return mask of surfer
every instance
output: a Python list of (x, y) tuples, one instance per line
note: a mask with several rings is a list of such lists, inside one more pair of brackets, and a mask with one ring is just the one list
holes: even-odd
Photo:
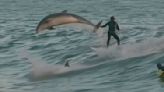
[(159, 77), (164, 78), (164, 66), (161, 65), (163, 64), (158, 63), (157, 66), (158, 70), (157, 75), (158, 73)]
[(157, 67), (158, 69), (164, 71), (164, 66), (163, 66), (159, 63), (158, 62)]
[(115, 20), (115, 18), (116, 17), (112, 16), (109, 22), (108, 22), (104, 25), (100, 26), (102, 27), (106, 27), (108, 24), (109, 29), (108, 27), (108, 35), (107, 46), (108, 48), (111, 37), (112, 36), (117, 40), (117, 44), (120, 45), (120, 41), (119, 37), (115, 32), (116, 28), (118, 31), (119, 29), (120, 31), (119, 26)]
[(66, 67), (70, 67), (69, 61), (66, 61), (65, 66)]

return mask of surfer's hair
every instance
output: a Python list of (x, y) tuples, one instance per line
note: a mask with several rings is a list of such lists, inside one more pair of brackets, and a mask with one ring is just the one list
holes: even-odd
[(115, 20), (115, 17), (113, 16), (111, 16), (111, 20)]

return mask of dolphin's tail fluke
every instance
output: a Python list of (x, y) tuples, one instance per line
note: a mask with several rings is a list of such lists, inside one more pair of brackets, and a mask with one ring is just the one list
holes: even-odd
[(96, 32), (99, 28), (101, 25), (102, 21), (103, 20), (99, 21), (97, 25), (96, 24), (93, 30), (93, 32)]

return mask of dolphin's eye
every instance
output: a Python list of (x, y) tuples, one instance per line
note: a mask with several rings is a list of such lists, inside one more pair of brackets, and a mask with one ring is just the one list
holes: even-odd
[(48, 23), (49, 21), (50, 20), (46, 20), (45, 23)]

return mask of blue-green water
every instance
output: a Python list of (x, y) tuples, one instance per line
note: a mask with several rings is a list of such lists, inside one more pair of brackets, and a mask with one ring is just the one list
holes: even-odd
[[(156, 63), (164, 63), (164, 12), (163, 8), (164, 0), (0, 0), (0, 92), (164, 92), (164, 82), (156, 75)], [(114, 15), (120, 26), (120, 31), (118, 34), (121, 40), (121, 45), (117, 47), (115, 39), (110, 39), (112, 40), (109, 48), (104, 48), (106, 40), (106, 30), (103, 34), (99, 34), (103, 31), (100, 31), (96, 34), (83, 27), (66, 26), (59, 27), (52, 31), (48, 31), (39, 35), (35, 33), (35, 29), (40, 20), (49, 14), (53, 13), (57, 13), (64, 10), (68, 10), (68, 12), (77, 14), (91, 21), (96, 24), (99, 20), (103, 20), (103, 24), (109, 20), (110, 16)], [(71, 67), (67, 68), (63, 67), (65, 60), (69, 60)]]

